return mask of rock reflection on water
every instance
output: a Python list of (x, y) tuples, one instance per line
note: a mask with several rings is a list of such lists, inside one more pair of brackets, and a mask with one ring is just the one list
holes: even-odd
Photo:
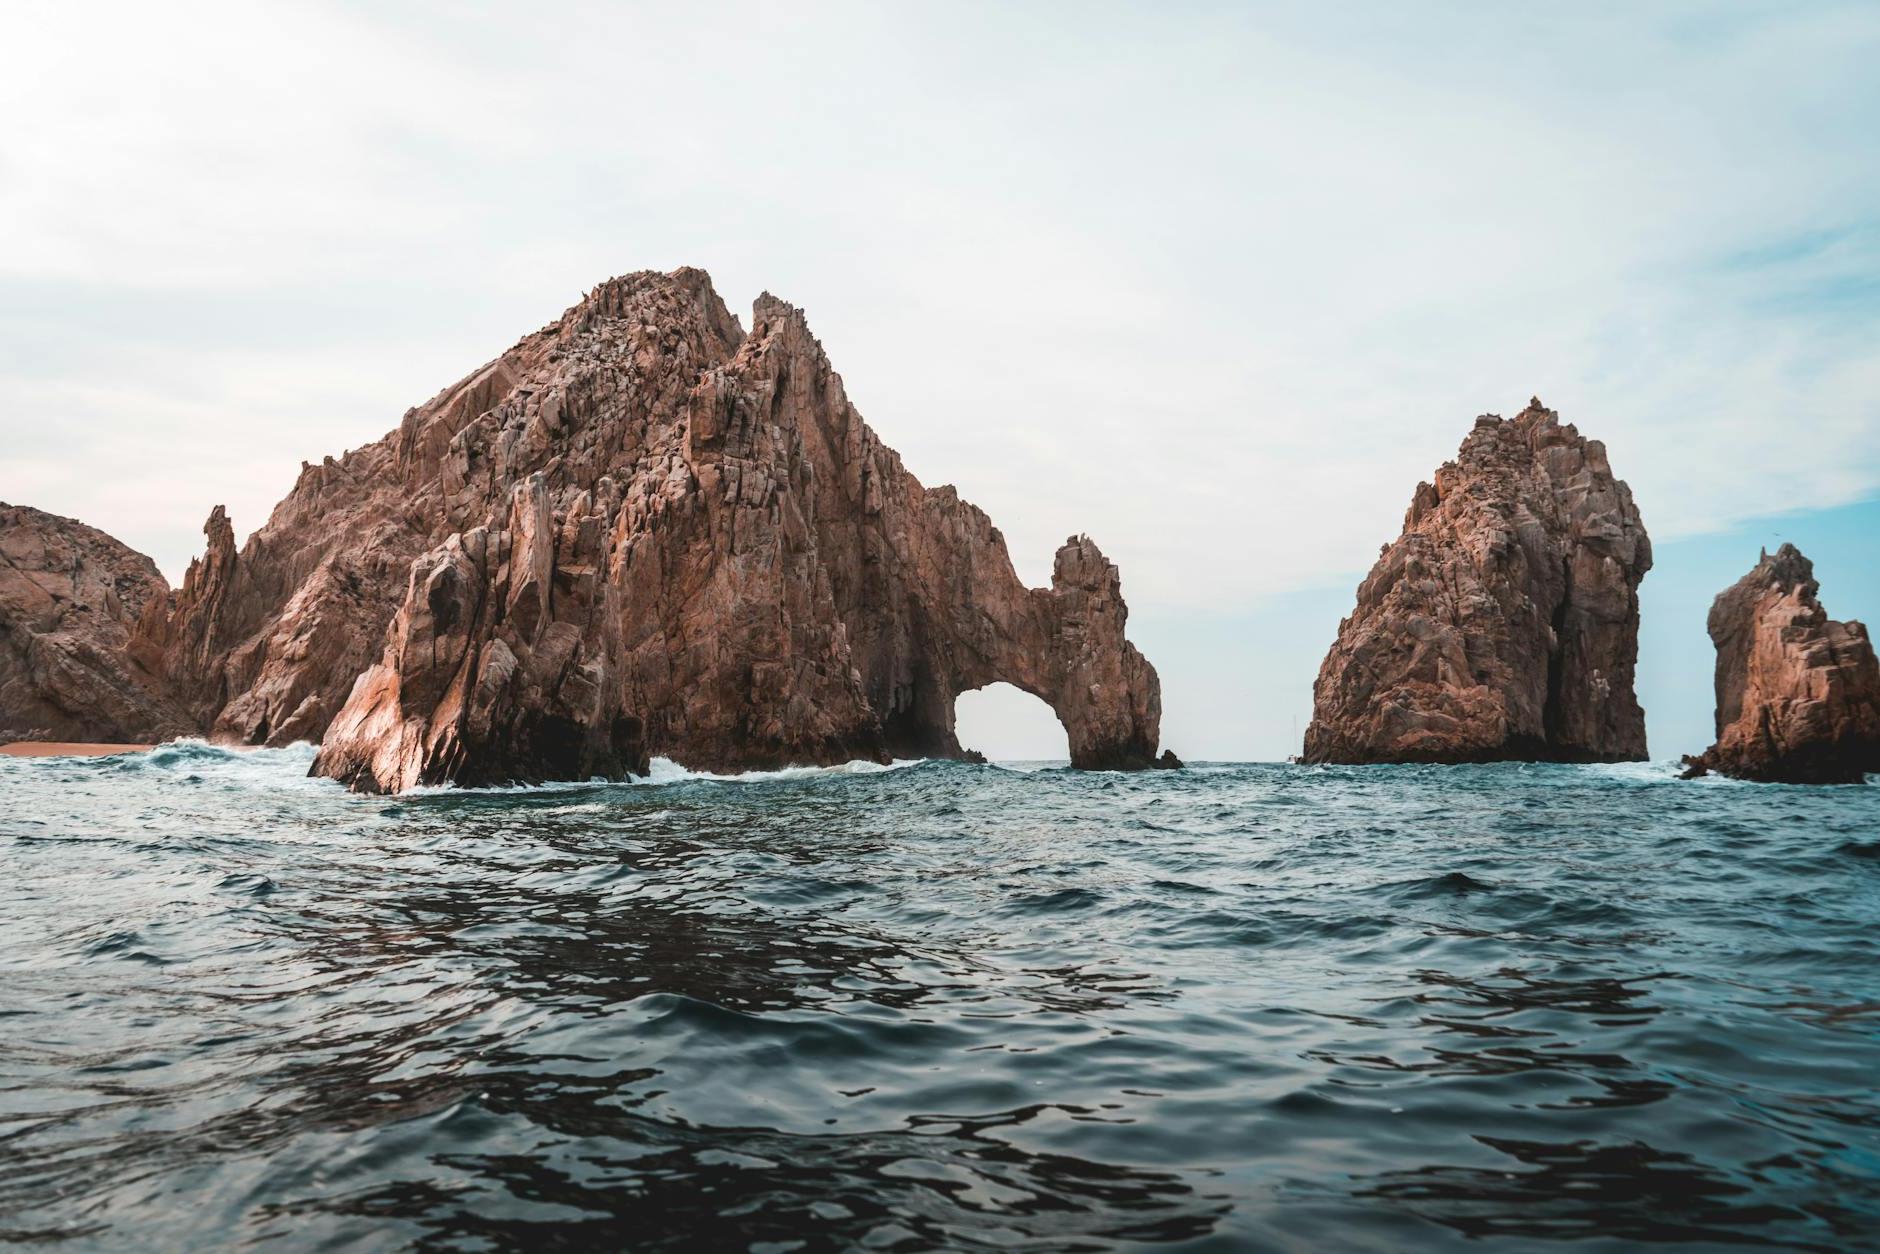
[(305, 756), (182, 748), (99, 762), (8, 762), (0, 936), (0, 1237), (92, 1248), (197, 1248), (216, 1243), (435, 1249), (644, 1248), (1419, 1248), (1571, 1240), (1848, 1248), (1880, 1222), (1875, 861), (1846, 853), (1880, 818), (1872, 793), (1679, 784), (1644, 768), (1216, 769), (1127, 777), (926, 764), (886, 772), (362, 800), (297, 776)]

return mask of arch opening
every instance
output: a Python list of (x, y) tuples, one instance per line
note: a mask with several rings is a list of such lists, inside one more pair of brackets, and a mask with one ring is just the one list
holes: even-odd
[(1069, 762), (1070, 756), (1068, 732), (1049, 703), (1006, 682), (995, 682), (980, 688), (960, 693), (955, 702), (955, 733), (961, 748), (979, 752), (992, 762)]

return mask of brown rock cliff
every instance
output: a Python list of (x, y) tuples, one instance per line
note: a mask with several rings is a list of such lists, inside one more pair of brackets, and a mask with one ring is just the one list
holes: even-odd
[(764, 295), (747, 337), (699, 270), (628, 275), (601, 285), (561, 318), (407, 416), (385, 440), (305, 470), (292, 493), (239, 552), (220, 509), (205, 528), (210, 542), (169, 608), (147, 615), (135, 644), (217, 735), (259, 744), (325, 736), (315, 769), (365, 789), (614, 775), (643, 769), (650, 753), (711, 769), (961, 753), (952, 728), (957, 693), (1003, 679), (1048, 701), (1065, 724), (1077, 766), (1146, 767), (1157, 749), (1160, 705), (1156, 673), (1127, 640), (1117, 571), (1085, 537), (1060, 549), (1050, 589), (1024, 588), (991, 521), (948, 488), (925, 489), (864, 423), (797, 309)]
[(1687, 758), (1687, 777), (1713, 771), (1752, 780), (1806, 784), (1861, 783), (1867, 773), (1880, 772), (1880, 668), (1866, 628), (1861, 623), (1831, 621), (1819, 601), (1812, 563), (1792, 545), (1785, 544), (1773, 555), (1763, 552), (1757, 566), (1714, 600), (1707, 629), (1716, 647), (1716, 743), (1699, 758)]
[(1650, 544), (1627, 485), (1613, 476), (1602, 443), (1584, 438), (1536, 400), (1512, 420), (1481, 416), (1455, 459), (1417, 488), (1400, 537), (1386, 548), (1358, 592), (1356, 609), (1343, 623), (1314, 685), (1315, 709), (1303, 746), (1306, 761), (1352, 763), (1518, 760), (1606, 761), (1642, 759), (1647, 755), (1643, 715), (1634, 694), (1639, 583), (1652, 564)]
[(135, 743), (165, 739), (195, 730), (191, 718), (172, 701), (163, 682), (133, 660), (125, 647), (141, 614), (162, 610), (171, 592), (153, 562), (93, 527), (35, 509), (0, 503), (0, 742), (27, 740)]

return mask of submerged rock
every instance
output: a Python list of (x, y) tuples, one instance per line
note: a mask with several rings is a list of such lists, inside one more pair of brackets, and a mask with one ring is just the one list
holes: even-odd
[(191, 718), (172, 701), (162, 681), (134, 660), (126, 648), (135, 625), (147, 609), (162, 609), (171, 593), (154, 563), (105, 533), (77, 521), (31, 508), (0, 503), (0, 743), (25, 740), (138, 743), (164, 739), (195, 730)]
[(382, 441), (304, 470), (293, 491), (240, 551), (219, 508), (208, 523), (209, 546), (171, 605), (145, 619), (136, 645), (191, 701), (192, 715), (217, 735), (257, 744), (324, 737), (314, 770), (367, 790), (398, 791), (420, 783), (479, 784), (643, 772), (652, 753), (705, 769), (746, 769), (869, 758), (960, 755), (952, 707), (959, 692), (1004, 680), (1047, 701), (1067, 728), (1075, 766), (1147, 768), (1158, 751), (1160, 696), (1156, 672), (1127, 639), (1118, 571), (1085, 536), (1059, 549), (1050, 588), (1029, 590), (1017, 578), (998, 529), (950, 487), (925, 489), (861, 419), (798, 309), (764, 294), (747, 336), (698, 270), (628, 275), (602, 284), (560, 319), (417, 409)]
[(1304, 738), (1305, 762), (1638, 761), (1646, 756), (1645, 720), (1634, 693), (1639, 583), (1651, 566), (1651, 546), (1627, 485), (1613, 476), (1603, 444), (1583, 437), (1536, 400), (1515, 418), (1479, 417), (1457, 456), (1417, 488), (1400, 537), (1386, 548), (1362, 585), (1316, 680), (1314, 717)]
[(1880, 666), (1866, 628), (1860, 623), (1831, 621), (1820, 603), (1812, 563), (1792, 545), (1786, 543), (1773, 555), (1763, 552), (1756, 567), (1713, 601), (1707, 628), (1716, 648), (1716, 743), (1697, 758), (1686, 757), (1686, 779), (1712, 771), (1751, 780), (1805, 784), (1860, 783), (1867, 773), (1880, 772)]

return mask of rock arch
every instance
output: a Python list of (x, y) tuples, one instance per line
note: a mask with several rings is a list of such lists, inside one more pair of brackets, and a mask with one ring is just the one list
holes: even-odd
[(1014, 572), (1001, 535), (982, 512), (958, 499), (949, 487), (933, 493), (930, 508), (945, 530), (965, 540), (951, 549), (959, 569), (941, 572), (915, 589), (919, 626), (911, 635), (907, 654), (915, 680), (903, 705), (886, 693), (884, 728), (889, 732), (891, 752), (960, 756), (954, 720), (957, 696), (999, 682), (1043, 700), (1064, 727), (1072, 765), (1087, 769), (1134, 769), (1154, 762), (1160, 721), (1160, 691), (1154, 669), (1125, 637), (1126, 613), (1117, 570), (1087, 536), (1071, 537), (1057, 552), (1049, 588), (1025, 588)]
[[(1058, 549), (1050, 588), (1029, 589), (1016, 577), (1001, 533), (950, 487), (925, 488), (862, 420), (799, 310), (764, 294), (745, 336), (698, 270), (613, 279), (554, 324), (408, 418), (386, 453), (400, 474), (355, 490), (396, 496), (401, 517), (445, 519), (413, 563), (379, 663), (358, 676), (326, 735), (315, 769), (364, 789), (394, 791), (425, 782), (482, 783), (642, 771), (653, 753), (703, 768), (742, 769), (867, 757), (960, 756), (953, 707), (959, 693), (1003, 681), (1041, 697), (1063, 722), (1074, 766), (1126, 770), (1154, 764), (1160, 721), (1159, 680), (1128, 639), (1118, 571), (1085, 535)], [(475, 380), (496, 380), (467, 405), (458, 401)]]

